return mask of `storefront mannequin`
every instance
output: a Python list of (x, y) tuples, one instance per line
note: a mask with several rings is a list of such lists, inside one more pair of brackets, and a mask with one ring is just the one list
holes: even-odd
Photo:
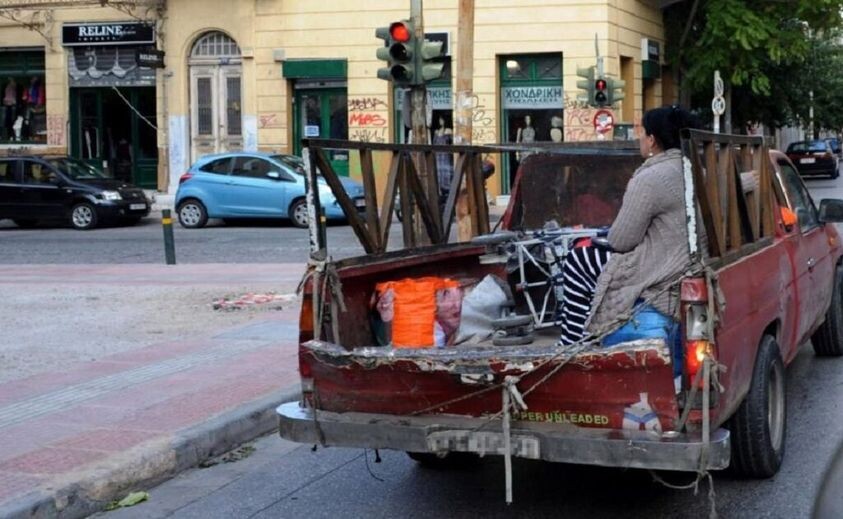
[(13, 139), (13, 128), (17, 114), (17, 84), (14, 78), (9, 77), (4, 89), (3, 100), (3, 125), (4, 133), (3, 138), (8, 139)]
[[(535, 136), (536, 132), (532, 125), (532, 120), (530, 115), (524, 115), (524, 126), (518, 129), (516, 135), (516, 142), (529, 144), (535, 142)], [(519, 161), (530, 154), (527, 152), (520, 152), (516, 154)]]
[[(437, 177), (439, 184), (440, 194), (445, 195), (449, 192), (454, 172), (453, 161), (453, 155), (450, 153), (435, 153)], [(443, 116), (438, 117), (438, 128), (434, 131), (433, 142), (434, 145), (451, 145), (453, 141), (453, 130), (449, 128)]]
[(551, 120), (550, 141), (557, 143), (562, 142), (563, 137), (562, 126), (563, 122), (561, 117), (557, 116), (552, 116)]

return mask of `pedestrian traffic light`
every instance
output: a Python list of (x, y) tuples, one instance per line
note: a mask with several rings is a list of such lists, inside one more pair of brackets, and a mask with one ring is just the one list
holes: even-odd
[(603, 107), (609, 104), (608, 84), (606, 79), (601, 78), (597, 78), (594, 83), (593, 102), (593, 106), (599, 107)]
[(417, 68), (418, 76), (422, 82), (432, 81), (441, 77), (444, 69), (444, 63), (440, 61), (433, 61), (444, 56), (444, 42), (440, 41), (432, 41), (425, 39), (419, 45), (419, 51), (417, 54)]
[(616, 79), (608, 78), (608, 105), (612, 106), (617, 102), (623, 100), (625, 96), (624, 91), (625, 85), (625, 81)]
[(595, 71), (594, 67), (583, 68), (577, 67), (577, 76), (585, 78), (577, 81), (577, 88), (583, 91), (583, 93), (577, 95), (577, 100), (592, 106), (594, 94), (593, 94)]
[(384, 46), (377, 49), (376, 57), (387, 62), (387, 67), (378, 69), (377, 78), (395, 82), (396, 86), (407, 87), (412, 85), (415, 77), (415, 42), (413, 25), (407, 20), (392, 23), (389, 27), (376, 28), (375, 34), (377, 38), (384, 40)]

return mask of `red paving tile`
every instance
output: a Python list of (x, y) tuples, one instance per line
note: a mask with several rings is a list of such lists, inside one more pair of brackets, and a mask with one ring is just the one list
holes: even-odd
[(58, 474), (68, 472), (82, 467), (107, 456), (106, 452), (88, 450), (61, 448), (43, 448), (6, 461), (0, 462), (0, 472), (20, 472), (28, 474)]
[(53, 442), (69, 438), (88, 430), (85, 425), (58, 423), (46, 417), (37, 418), (0, 430), (0, 435), (2, 446), (0, 450), (0, 460), (7, 460), (47, 446)]
[(55, 443), (53, 446), (57, 448), (67, 448), (106, 451), (119, 452), (126, 450), (146, 441), (156, 437), (155, 433), (148, 431), (140, 431), (123, 429), (119, 430), (99, 429), (87, 431), (85, 433), (64, 441)]

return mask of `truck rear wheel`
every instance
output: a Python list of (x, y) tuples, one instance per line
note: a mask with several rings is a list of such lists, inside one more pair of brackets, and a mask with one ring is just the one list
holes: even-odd
[(843, 270), (837, 268), (835, 274), (831, 303), (826, 314), (825, 320), (813, 335), (811, 339), (815, 353), (819, 356), (839, 356), (843, 355)]
[(777, 342), (772, 336), (765, 335), (760, 344), (749, 391), (730, 422), (731, 438), (731, 467), (734, 472), (742, 476), (754, 478), (765, 478), (773, 476), (780, 468), (785, 451), (786, 417), (785, 371)]

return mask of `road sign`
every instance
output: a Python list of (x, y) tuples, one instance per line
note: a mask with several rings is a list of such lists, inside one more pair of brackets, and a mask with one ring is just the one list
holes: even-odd
[(613, 130), (614, 125), (614, 117), (611, 111), (605, 109), (601, 109), (596, 112), (593, 119), (593, 123), (595, 130), (601, 137)]

